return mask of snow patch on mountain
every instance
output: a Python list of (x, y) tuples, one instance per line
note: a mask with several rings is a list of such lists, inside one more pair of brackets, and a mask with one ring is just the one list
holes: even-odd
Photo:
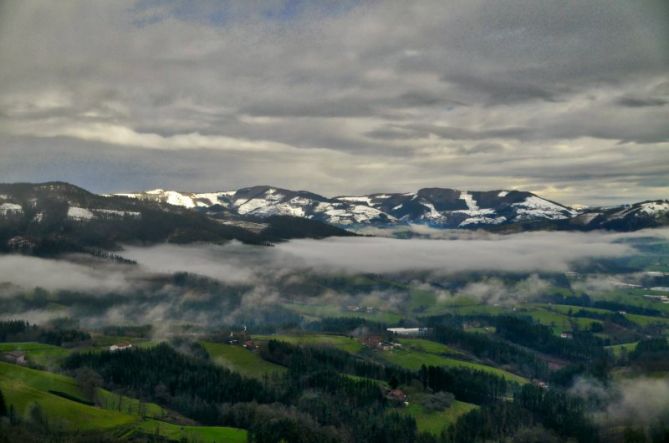
[(341, 196), (343, 197), (338, 197), (337, 199), (342, 201), (356, 203), (363, 203), (366, 205), (370, 206), (372, 205), (371, 198), (368, 196)]
[(0, 205), (0, 214), (2, 215), (17, 214), (21, 214), (23, 213), (23, 209), (21, 205), (13, 203), (6, 202), (1, 204)]
[(537, 218), (541, 218), (553, 220), (565, 219), (577, 215), (577, 212), (552, 202), (548, 201), (536, 196), (528, 197), (522, 202), (512, 204), (512, 206), (517, 207), (518, 219)]
[(301, 217), (349, 227), (357, 225), (382, 225), (402, 223), (421, 223), (443, 228), (472, 227), (510, 223), (518, 221), (557, 220), (574, 217), (578, 212), (529, 193), (520, 196), (518, 191), (501, 191), (492, 194), (483, 192), (463, 191), (439, 188), (428, 188), (415, 192), (390, 194), (386, 193), (328, 198), (305, 191), (293, 191), (267, 186), (258, 186), (231, 191), (204, 193), (185, 193), (160, 189), (134, 194), (122, 194), (128, 197), (153, 200), (187, 208), (216, 211), (215, 207), (220, 207), (240, 215), (262, 217), (278, 215)]
[(97, 215), (112, 217), (130, 217), (137, 218), (141, 217), (141, 213), (136, 211), (123, 211), (119, 210), (101, 209), (93, 209), (92, 211)]
[(477, 211), (479, 209), (472, 195), (466, 191), (461, 192), (459, 199), (464, 200), (469, 210), (473, 211)]
[(669, 212), (669, 201), (665, 201), (661, 202), (646, 202), (639, 205), (639, 209), (637, 214), (644, 214), (650, 216), (655, 216), (659, 215), (663, 213)]
[(78, 221), (86, 221), (95, 218), (95, 214), (89, 210), (81, 207), (70, 206), (68, 209), (67, 216), (70, 219)]

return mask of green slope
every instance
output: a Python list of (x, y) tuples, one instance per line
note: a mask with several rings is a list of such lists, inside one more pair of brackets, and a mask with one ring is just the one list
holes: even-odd
[(224, 344), (209, 342), (202, 342), (202, 344), (212, 359), (215, 363), (246, 376), (257, 378), (262, 378), (265, 374), (285, 372), (286, 368), (263, 360), (257, 352), (253, 352), (241, 346)]
[(422, 365), (459, 367), (491, 373), (506, 378), (507, 380), (519, 383), (527, 383), (527, 379), (507, 371), (495, 367), (445, 356), (440, 354), (427, 351), (423, 348), (410, 346), (406, 346), (400, 349), (396, 349), (389, 351), (376, 351), (379, 357), (389, 362), (411, 370), (418, 370)]
[(422, 432), (428, 432), (434, 435), (439, 435), (445, 427), (449, 426), (455, 423), (459, 417), (478, 407), (477, 405), (456, 400), (450, 407), (442, 411), (428, 411), (421, 405), (415, 402), (411, 402), (409, 406), (404, 409), (405, 413), (415, 418), (418, 430)]
[(339, 335), (317, 334), (311, 334), (289, 335), (282, 334), (280, 335), (275, 335), (255, 336), (256, 339), (261, 340), (268, 340), (272, 339), (299, 345), (316, 345), (331, 346), (344, 351), (352, 353), (357, 353), (364, 347), (361, 343), (353, 338)]
[(248, 438), (246, 430), (228, 427), (202, 426), (185, 426), (167, 423), (156, 420), (144, 420), (139, 426), (135, 427), (134, 434), (138, 433), (154, 435), (158, 434), (164, 437), (177, 441), (184, 439), (191, 441), (203, 443), (208, 442), (245, 443)]
[[(116, 394), (102, 389), (98, 390), (99, 406), (87, 405), (74, 379), (63, 375), (28, 368), (21, 366), (0, 362), (0, 389), (4, 394), (7, 405), (13, 405), (18, 416), (25, 419), (33, 405), (38, 404), (42, 409), (51, 430), (67, 432), (97, 432), (112, 433), (116, 436), (130, 436), (137, 433), (154, 433), (158, 426), (159, 434), (174, 440), (188, 439), (196, 441), (216, 441), (245, 442), (247, 437), (245, 430), (223, 427), (193, 426), (183, 426), (154, 420), (163, 416), (165, 411), (158, 405), (146, 402), (141, 409), (139, 400)], [(145, 416), (139, 416), (142, 408)]]

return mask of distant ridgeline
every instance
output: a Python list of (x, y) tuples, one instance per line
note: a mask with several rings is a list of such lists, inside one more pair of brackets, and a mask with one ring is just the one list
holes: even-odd
[(234, 214), (264, 218), (277, 215), (286, 215), (320, 221), (339, 226), (350, 228), (369, 226), (383, 227), (419, 224), (437, 228), (482, 229), (497, 231), (546, 230), (585, 230), (604, 229), (627, 231), (669, 224), (669, 200), (650, 201), (608, 208), (591, 208), (579, 210), (545, 199), (529, 192), (514, 190), (476, 191), (464, 191), (442, 188), (424, 188), (416, 192), (374, 194), (359, 196), (342, 196), (330, 198), (306, 191), (295, 191), (266, 186), (256, 186), (233, 191), (202, 193), (193, 193), (169, 191), (159, 189), (141, 193), (120, 194), (137, 200), (160, 202), (186, 208), (196, 209), (209, 215)]
[(204, 242), (221, 243), (231, 240), (260, 245), (298, 238), (318, 238), (355, 235), (350, 231), (367, 227), (394, 228), (420, 224), (435, 228), (482, 229), (498, 232), (519, 232), (531, 230), (582, 230), (606, 229), (618, 231), (628, 231), (669, 225), (669, 201), (645, 202), (611, 208), (592, 208), (580, 211), (542, 198), (528, 192), (514, 191), (469, 192), (437, 188), (422, 189), (415, 193), (395, 194), (373, 194), (368, 196), (327, 198), (313, 193), (261, 186), (226, 192), (198, 194), (158, 190), (135, 194), (111, 195), (97, 195), (67, 183), (52, 182), (41, 184), (0, 184), (0, 252), (19, 252), (38, 255), (48, 255), (66, 252), (86, 252), (120, 260), (108, 252), (118, 249), (119, 243), (154, 244), (164, 242), (181, 243)]
[(96, 195), (70, 184), (53, 182), (42, 184), (0, 184), (0, 252), (18, 252), (37, 255), (49, 255), (66, 252), (86, 252), (122, 260), (107, 252), (118, 249), (120, 243), (152, 244), (165, 242), (178, 243), (204, 242), (221, 243), (232, 240), (261, 245), (294, 238), (317, 238), (354, 235), (344, 230), (318, 221), (282, 216), (278, 216), (257, 220), (250, 217), (232, 216), (217, 219), (196, 211), (168, 204), (124, 197)]

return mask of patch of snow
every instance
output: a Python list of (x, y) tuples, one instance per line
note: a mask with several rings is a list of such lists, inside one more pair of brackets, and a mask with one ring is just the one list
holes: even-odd
[(602, 213), (592, 212), (594, 213), (589, 213), (583, 214), (578, 217), (578, 221), (585, 225), (590, 224), (594, 219), (598, 217)]
[(274, 213), (281, 215), (287, 215), (297, 217), (304, 217), (306, 214), (303, 207), (299, 206), (296, 207), (291, 205), (288, 203), (285, 203), (274, 206)]
[(471, 210), (477, 211), (479, 209), (471, 194), (466, 191), (462, 191), (460, 194), (459, 199), (464, 200), (466, 204), (468, 209)]
[(80, 221), (93, 219), (95, 217), (94, 213), (87, 209), (73, 206), (69, 206), (67, 214), (67, 217), (71, 219)]
[(255, 198), (247, 200), (239, 199), (235, 201), (235, 205), (238, 209), (237, 208), (238, 213), (243, 215), (260, 210), (266, 209), (269, 205), (267, 200), (259, 198)]
[(501, 216), (497, 217), (475, 216), (466, 219), (457, 226), (462, 227), (474, 224), (499, 224), (507, 221), (506, 217)]
[(553, 220), (569, 218), (570, 217), (576, 215), (576, 211), (571, 210), (554, 203), (548, 201), (536, 196), (530, 196), (525, 199), (525, 201), (512, 204), (516, 209), (519, 219), (536, 218), (544, 218)]
[(642, 213), (651, 216), (656, 216), (661, 213), (669, 211), (669, 202), (649, 202), (641, 204), (638, 213)]
[(443, 215), (438, 211), (436, 209), (432, 203), (425, 201), (420, 201), (421, 205), (425, 207), (429, 210), (429, 213), (425, 214), (424, 217), (428, 219), (439, 219), (443, 218)]
[(21, 214), (23, 213), (23, 209), (21, 205), (13, 203), (4, 203), (0, 204), (0, 214), (4, 215), (13, 214)]
[(484, 209), (466, 210), (459, 210), (451, 211), (455, 213), (463, 214), (474, 217), (477, 216), (488, 215), (495, 214), (495, 210), (491, 208), (482, 208)]
[(281, 200), (285, 198), (285, 196), (277, 191), (277, 190), (273, 188), (269, 188), (266, 193), (265, 195), (266, 195), (265, 199), (268, 201), (272, 201), (276, 202)]
[(502, 198), (507, 196), (509, 192), (507, 191), (502, 191), (498, 193), (498, 197)]
[(127, 216), (137, 218), (141, 217), (141, 213), (136, 211), (123, 211), (119, 210), (99, 209), (93, 209), (92, 211), (97, 214), (112, 216), (123, 217)]
[(377, 209), (368, 206), (360, 205), (356, 205), (351, 208), (351, 210), (354, 220), (358, 223), (367, 222), (371, 220), (380, 216), (382, 212)]
[(187, 208), (193, 208), (196, 206), (192, 198), (175, 191), (165, 191), (164, 194), (166, 198), (167, 203), (175, 206), (179, 206)]
[(323, 202), (318, 202), (318, 203), (314, 209), (314, 211), (321, 213), (323, 213), (331, 209), (333, 209), (333, 205), (331, 203)]
[(313, 201), (307, 198), (297, 196), (290, 199), (289, 203), (299, 205), (306, 206), (312, 204)]
[(366, 204), (366, 205), (370, 206), (372, 205), (371, 200), (369, 196), (346, 196), (342, 197), (339, 197), (338, 200), (342, 200), (347, 202), (362, 203)]

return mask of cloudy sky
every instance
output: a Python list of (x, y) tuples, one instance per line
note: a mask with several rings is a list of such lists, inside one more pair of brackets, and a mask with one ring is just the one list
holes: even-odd
[(98, 192), (132, 191), (158, 187), (195, 191), (222, 190), (260, 184), (312, 190), (326, 195), (415, 190), (428, 185), (475, 190), (514, 188), (529, 190), (569, 204), (601, 204), (669, 197), (669, 4), (665, 1), (479, 1), (475, 0), (367, 1), (100, 1), (0, 0), (0, 181), (66, 180)]

